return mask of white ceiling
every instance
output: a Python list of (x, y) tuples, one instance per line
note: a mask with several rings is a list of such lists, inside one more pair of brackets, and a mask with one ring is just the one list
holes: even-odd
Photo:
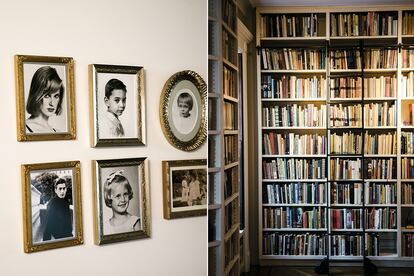
[(249, 0), (252, 5), (256, 7), (257, 6), (344, 6), (361, 5), (365, 6), (370, 5), (387, 5), (410, 4), (414, 4), (414, 0), (396, 0), (394, 1), (386, 0), (329, 0), (324, 1), (322, 0), (265, 0)]

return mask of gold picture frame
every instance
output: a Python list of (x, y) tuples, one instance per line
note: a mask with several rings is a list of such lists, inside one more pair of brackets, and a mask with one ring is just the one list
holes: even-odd
[(27, 253), (83, 244), (81, 193), (80, 161), (69, 161), (65, 162), (30, 164), (21, 165), (22, 182), (24, 239), (24, 251)]
[(93, 64), (89, 65), (90, 91), (90, 125), (93, 132), (91, 136), (91, 147), (128, 146), (144, 146), (146, 142), (145, 111), (145, 100), (144, 71), (143, 67), (135, 66)]
[(207, 134), (207, 119), (206, 115), (207, 97), (207, 86), (203, 79), (194, 71), (187, 70), (176, 73), (168, 79), (163, 88), (160, 101), (160, 116), (161, 126), (164, 134), (170, 144), (179, 149), (185, 151), (193, 151), (200, 147), (206, 140)]
[(96, 160), (92, 161), (93, 172), (94, 214), (94, 238), (95, 244), (100, 245), (137, 239), (148, 238), (151, 236), (151, 223), (148, 163), (146, 157), (140, 158), (117, 159), (105, 160)]
[(202, 216), (207, 214), (207, 159), (198, 159), (196, 160), (184, 160), (162, 161), (163, 179), (163, 201), (164, 219), (171, 219), (198, 216)]
[(31, 55), (15, 55), (16, 94), (17, 130), (17, 141), (65, 140), (76, 139), (75, 110), (74, 79), (74, 63), (73, 58), (67, 57), (33, 56)]

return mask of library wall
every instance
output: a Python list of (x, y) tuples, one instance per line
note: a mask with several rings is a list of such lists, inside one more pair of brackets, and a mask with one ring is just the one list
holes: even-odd
[[(116, 2), (108, 0), (94, 1), (73, 0), (68, 2), (47, 0), (33, 1), (16, 0), (2, 3), (0, 11), (0, 89), (4, 106), (0, 111), (1, 125), (0, 150), (3, 159), (0, 167), (2, 199), (0, 203), (1, 231), (0, 239), (1, 275), (47, 275), (55, 272), (61, 275), (112, 275), (120, 273), (125, 276), (130, 275), (206, 275), (207, 263), (207, 223), (206, 216), (172, 220), (163, 219), (162, 181), (161, 160), (173, 160), (206, 158), (207, 148), (206, 144), (196, 151), (189, 153), (178, 150), (171, 146), (164, 137), (159, 121), (159, 107), (160, 95), (164, 84), (171, 75), (179, 71), (189, 69), (196, 71), (207, 80), (207, 5), (205, 0), (164, 0), (142, 1), (127, 0)], [(23, 253), (22, 193), (20, 171), (20, 164), (64, 161), (79, 160), (81, 164), (81, 180), (84, 245), (76, 246), (28, 254)], [(14, 63), (13, 58), (17, 54), (73, 57), (75, 62), (75, 91), (77, 139), (70, 141), (16, 142), (16, 108)], [(91, 159), (149, 157), (149, 170), (152, 238), (99, 246), (93, 244), (93, 228)], [(117, 147), (100, 149), (90, 148), (89, 104), (88, 64), (143, 65), (145, 73), (147, 147)]]

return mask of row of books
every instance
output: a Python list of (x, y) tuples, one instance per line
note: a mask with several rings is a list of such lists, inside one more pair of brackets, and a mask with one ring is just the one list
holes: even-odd
[[(414, 48), (411, 48), (407, 49), (403, 49), (402, 52), (402, 68), (414, 68)], [(414, 19), (414, 16), (413, 17)], [(413, 28), (414, 30), (414, 27)]]
[(304, 155), (312, 155), (316, 154), (321, 155), (326, 154), (325, 147), (326, 149), (326, 136), (321, 135), (317, 134), (299, 134), (283, 132), (284, 133), (276, 133), (271, 131), (271, 132), (263, 134), (263, 141), (262, 145), (263, 149), (263, 154), (268, 155)]
[(401, 89), (402, 93), (402, 97), (414, 97), (414, 71), (410, 71), (405, 75), (402, 76), (402, 82), (401, 80), (402, 87)]
[(396, 96), (397, 86), (397, 79), (395, 75), (393, 76), (382, 76), (378, 77), (364, 78), (364, 97), (373, 98), (394, 97)]
[(364, 55), (364, 60), (365, 68), (374, 69), (389, 69), (396, 68), (397, 66), (397, 50), (393, 49), (366, 49)]
[(222, 3), (222, 17), (224, 22), (233, 30), (237, 29), (236, 28), (237, 17), (235, 5), (232, 0), (224, 0)]
[(269, 75), (262, 75), (261, 80), (261, 84), (262, 98), (267, 99), (279, 99), (288, 98), (292, 99), (321, 98), (325, 98), (326, 92), (326, 80), (324, 76), (303, 77), (291, 76), (282, 75), (281, 77), (276, 79)]
[(403, 119), (403, 125), (406, 126), (414, 126), (414, 103), (408, 103), (408, 118), (406, 115)]
[(414, 154), (414, 133), (412, 132), (402, 132), (401, 135), (401, 154)]
[(318, 19), (318, 14), (304, 14), (300, 15), (296, 14), (288, 15), (263, 15), (261, 18), (261, 37), (308, 37), (325, 36), (325, 25), (318, 22), (323, 19), (320, 15)]
[(375, 208), (370, 209), (372, 210), (365, 209), (365, 224), (367, 229), (397, 229), (397, 210), (392, 208), (381, 208), (377, 209)]
[(403, 13), (402, 32), (403, 35), (414, 35), (414, 13), (411, 11), (406, 11), (404, 12)]
[(385, 183), (365, 183), (365, 200), (366, 204), (396, 204), (397, 202), (397, 187), (396, 183), (391, 184)]
[(235, 104), (227, 102), (224, 102), (224, 129), (227, 130), (234, 130), (238, 128), (237, 125), (236, 117), (237, 107)]
[(395, 131), (391, 132), (379, 134), (370, 134), (367, 132), (365, 133), (364, 142), (364, 154), (373, 154), (388, 155), (397, 153), (397, 136)]
[(238, 136), (234, 135), (226, 135), (228, 136), (224, 136), (224, 160), (226, 165), (230, 163), (236, 162), (238, 159), (239, 158), (237, 152), (238, 154)]
[(398, 21), (398, 13), (387, 13), (369, 12), (367, 13), (331, 13), (331, 36), (369, 36), (392, 35), (397, 35)]
[(333, 180), (343, 180), (350, 179), (357, 180), (362, 178), (361, 171), (361, 160), (359, 159), (351, 160), (340, 158), (333, 158), (331, 159), (330, 160), (330, 179)]
[(396, 108), (394, 104), (390, 104), (387, 102), (382, 103), (370, 103), (364, 105), (364, 126), (374, 127), (383, 126), (396, 126)]
[(322, 204), (326, 203), (325, 187), (325, 183), (287, 183), (285, 184), (268, 184), (263, 187), (263, 203), (268, 204)]
[(414, 257), (414, 233), (403, 233), (402, 238), (402, 256), (413, 257)]
[(360, 69), (362, 68), (361, 57), (360, 51), (356, 49), (349, 49), (347, 50), (331, 50), (330, 53), (330, 68), (335, 70), (356, 69)]
[(341, 183), (333, 182), (331, 185), (331, 203), (334, 204), (350, 204), (361, 205), (362, 203), (362, 183)]
[(330, 236), (331, 242), (331, 251), (330, 251), (332, 256), (363, 256), (364, 244), (363, 236), (362, 235), (358, 235), (352, 234), (354, 235), (334, 235)]
[(223, 66), (223, 94), (234, 98), (237, 98), (237, 92), (236, 88), (237, 80), (237, 75), (236, 71), (229, 69), (227, 66)]
[(341, 209), (330, 209), (330, 217), (331, 229), (335, 230), (350, 229), (361, 229), (362, 227), (362, 209), (356, 209), (345, 208)]
[(280, 106), (266, 107), (262, 108), (262, 127), (288, 127), (292, 126), (299, 127), (322, 127), (326, 126), (326, 105), (320, 105), (320, 106), (313, 104), (300, 105), (296, 104), (289, 104), (291, 105)]
[(362, 142), (362, 135), (351, 131), (346, 131), (348, 132), (332, 133), (330, 135), (330, 148), (329, 152), (332, 154), (361, 154)]
[(413, 204), (414, 202), (414, 193), (413, 184), (407, 183), (402, 183), (401, 189), (402, 195), (401, 193), (401, 198), (402, 204)]
[(366, 171), (365, 179), (396, 179), (396, 163), (397, 165), (395, 158), (384, 159), (378, 158), (367, 158), (364, 161), (365, 165), (364, 163), (365, 173)]
[(343, 127), (347, 126), (356, 127), (362, 127), (362, 107), (360, 104), (350, 105), (346, 105), (339, 104), (335, 105), (329, 105), (330, 127)]
[(330, 98), (361, 98), (362, 82), (362, 78), (360, 77), (339, 77), (335, 78), (331, 78), (330, 81)]
[(236, 244), (240, 241), (237, 239), (232, 237), (227, 241), (225, 242), (224, 249), (225, 252), (224, 257), (224, 264), (226, 268), (235, 257), (236, 257), (237, 253), (236, 249), (238, 245)]
[(227, 31), (224, 28), (222, 31), (222, 55), (224, 59), (226, 59), (233, 64), (237, 64), (237, 42), (235, 38)]
[(263, 228), (281, 229), (286, 228), (295, 228), (318, 229), (322, 229), (326, 228), (326, 208), (319, 207), (317, 208), (315, 207), (307, 209), (300, 207), (284, 207), (272, 208), (265, 207), (263, 210)]
[(238, 170), (237, 166), (232, 168), (224, 171), (224, 193), (225, 199), (226, 199), (234, 194), (234, 192), (238, 190), (237, 186), (239, 182), (238, 179)]
[(307, 49), (293, 49), (289, 48), (277, 49), (262, 48), (261, 53), (261, 68), (265, 70), (308, 70), (325, 69), (325, 49), (319, 49), (315, 50)]
[(406, 157), (401, 159), (401, 178), (404, 179), (413, 179), (414, 177), (414, 158), (406, 158)]
[(263, 167), (263, 178), (266, 179), (282, 180), (297, 179), (326, 179), (326, 159), (306, 159), (284, 158), (276, 158), (278, 159), (269, 161), (265, 160), (264, 159), (262, 169)]
[(277, 232), (275, 233), (264, 233), (263, 238), (263, 254), (266, 255), (326, 255), (327, 251), (327, 245), (326, 236), (322, 235), (305, 233), (307, 234), (282, 234)]
[(225, 232), (227, 232), (235, 225), (237, 217), (239, 216), (237, 209), (237, 206), (238, 202), (234, 202), (234, 201), (229, 204), (230, 205), (225, 206), (224, 226)]

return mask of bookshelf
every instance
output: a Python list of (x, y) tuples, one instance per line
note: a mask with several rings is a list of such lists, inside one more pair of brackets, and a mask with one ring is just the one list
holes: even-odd
[(209, 178), (209, 261), (209, 275), (240, 275), (240, 248), (239, 227), (240, 223), (239, 184), (239, 160), (240, 156), (239, 143), (239, 117), (237, 50), (237, 8), (234, 0), (208, 0), (209, 21), (208, 25), (209, 43), (209, 132), (208, 138), (209, 144), (209, 160), (208, 164)]
[[(375, 7), (259, 7), (256, 12), (257, 40), (258, 108), (259, 236), (259, 260), (263, 265), (298, 259), (317, 262), (326, 257), (333, 260), (358, 260), (369, 259), (383, 262), (408, 259), (414, 255), (414, 139), (414, 6), (379, 6)], [(321, 186), (324, 195), (308, 201), (309, 190), (320, 195)], [(309, 218), (316, 220), (315, 224), (309, 223)]]

